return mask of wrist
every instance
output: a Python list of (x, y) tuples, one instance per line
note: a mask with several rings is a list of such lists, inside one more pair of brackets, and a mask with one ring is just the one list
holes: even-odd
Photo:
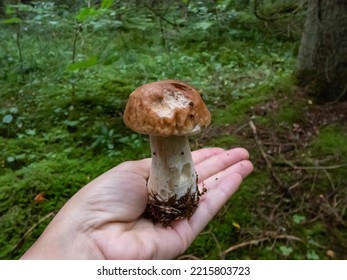
[(59, 260), (68, 259), (102, 259), (103, 257), (92, 238), (89, 236), (88, 232), (82, 232), (78, 223), (73, 223), (73, 217), (69, 217), (68, 221), (63, 213), (65, 209), (62, 209), (47, 227), (40, 237), (38, 239), (20, 259), (34, 259), (38, 260), (49, 259), (61, 259)]

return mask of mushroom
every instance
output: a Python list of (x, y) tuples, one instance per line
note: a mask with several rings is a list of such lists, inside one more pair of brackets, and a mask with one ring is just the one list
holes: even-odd
[(198, 180), (192, 159), (188, 136), (199, 133), (203, 127), (209, 125), (211, 116), (198, 91), (187, 84), (176, 80), (164, 80), (143, 85), (130, 94), (124, 113), (124, 121), (127, 126), (137, 132), (149, 135), (152, 159), (150, 174), (147, 185), (149, 197), (145, 214), (155, 223), (159, 222), (166, 227), (173, 221), (191, 217), (197, 206), (201, 194), (198, 189)]

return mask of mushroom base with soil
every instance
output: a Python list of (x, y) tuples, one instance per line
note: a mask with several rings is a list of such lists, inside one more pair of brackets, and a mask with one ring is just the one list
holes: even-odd
[(154, 224), (159, 223), (164, 227), (168, 227), (174, 221), (182, 220), (186, 218), (189, 219), (194, 213), (197, 207), (200, 198), (203, 193), (198, 192), (197, 195), (195, 195), (188, 193), (182, 197), (178, 199), (174, 196), (167, 201), (163, 201), (159, 199), (156, 195), (149, 194), (149, 198), (147, 206), (144, 215), (145, 217), (150, 219)]
[(152, 163), (150, 175), (148, 182), (148, 192), (149, 190), (148, 204), (144, 215), (149, 218), (155, 223), (161, 223), (165, 228), (173, 221), (191, 217), (196, 210), (201, 194), (198, 189), (198, 180), (192, 159), (188, 138), (187, 136), (174, 136), (164, 137), (151, 135), (150, 139), (152, 158)]

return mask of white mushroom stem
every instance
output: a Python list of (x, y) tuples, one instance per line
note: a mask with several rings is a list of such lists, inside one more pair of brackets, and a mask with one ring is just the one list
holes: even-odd
[(187, 136), (176, 136), (162, 137), (150, 135), (150, 141), (152, 156), (152, 161), (150, 177), (148, 181), (148, 185), (149, 193), (156, 196), (160, 201), (167, 201), (174, 196), (178, 199), (188, 193), (192, 194), (196, 193), (196, 175), (194, 165), (192, 159), (188, 138)]

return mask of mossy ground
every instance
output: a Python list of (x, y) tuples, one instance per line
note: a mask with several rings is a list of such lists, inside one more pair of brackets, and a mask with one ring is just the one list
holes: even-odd
[[(244, 116), (235, 123), (224, 126), (225, 131), (218, 129), (212, 130), (208, 135), (215, 133), (215, 137), (208, 138), (210, 143), (216, 143), (225, 148), (243, 146), (249, 150), (255, 169), (251, 176), (247, 178), (238, 191), (198, 238), (183, 258), (194, 258), (208, 255), (204, 258), (247, 259), (346, 259), (346, 179), (347, 174), (346, 149), (346, 129), (347, 121), (345, 112), (347, 104), (321, 105), (314, 105), (309, 98), (302, 97), (300, 89), (293, 87), (289, 93), (273, 92), (276, 97), (265, 100), (250, 108)], [(256, 127), (256, 138), (250, 122)]]

